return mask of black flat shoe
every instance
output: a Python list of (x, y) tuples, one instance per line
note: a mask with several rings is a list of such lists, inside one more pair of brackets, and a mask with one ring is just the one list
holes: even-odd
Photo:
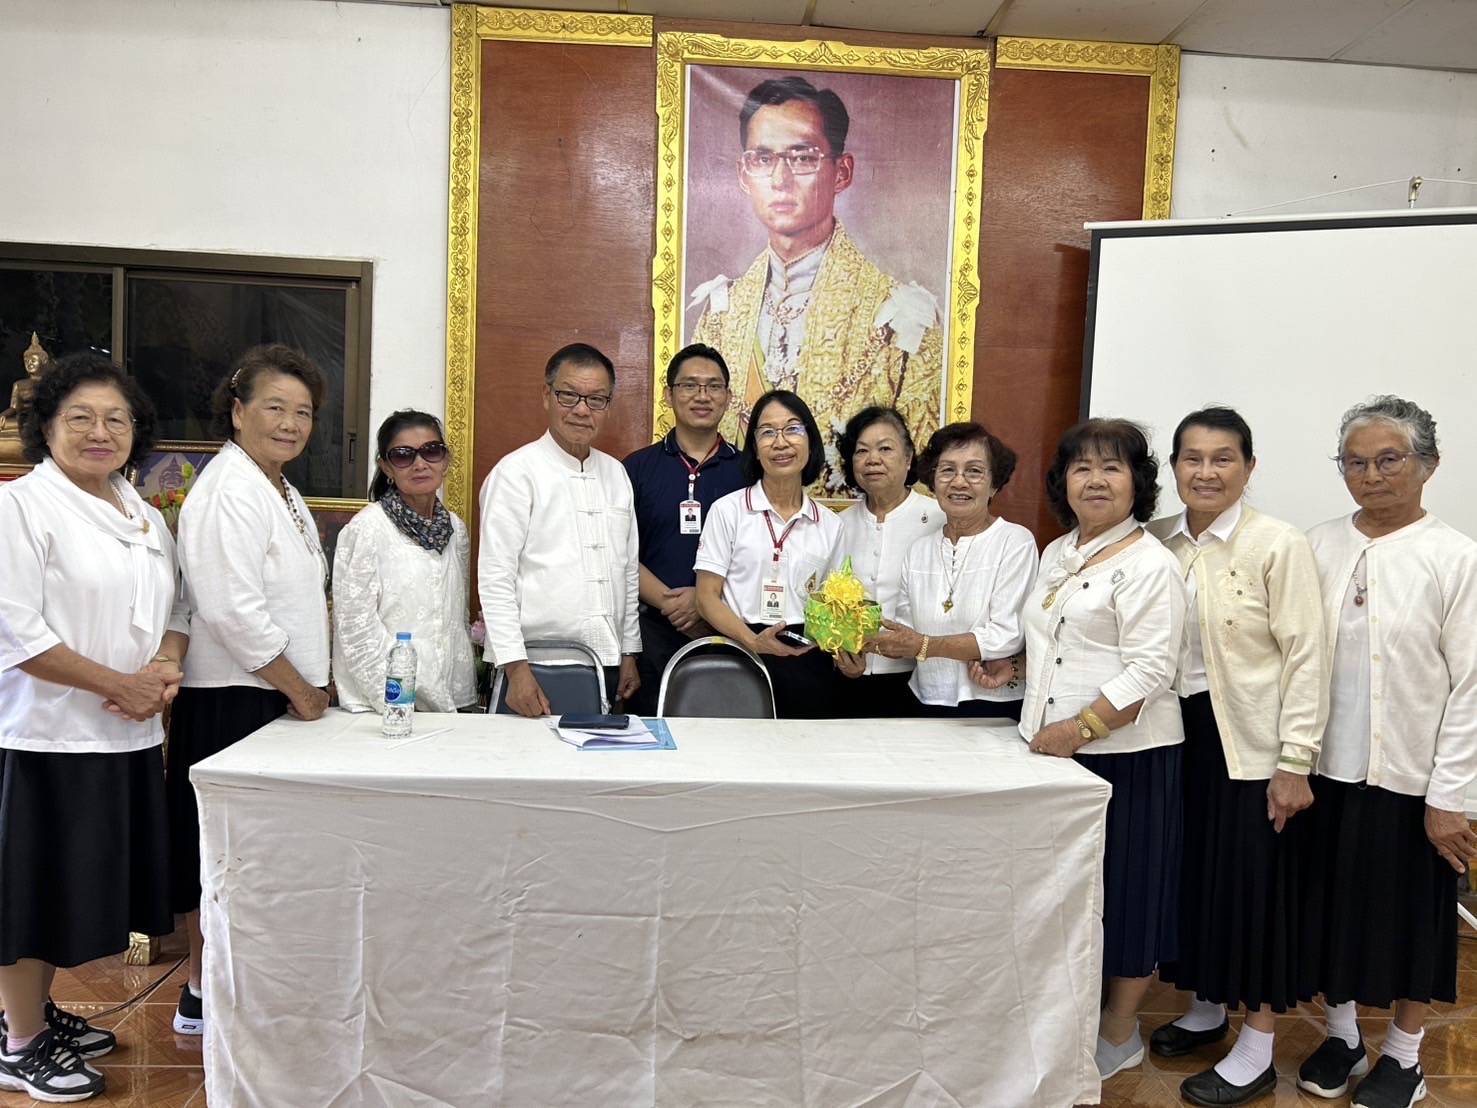
[(1150, 1037), (1150, 1048), (1154, 1054), (1168, 1058), (1176, 1057), (1189, 1053), (1202, 1046), (1218, 1042), (1225, 1038), (1229, 1030), (1228, 1016), (1219, 1027), (1206, 1031), (1190, 1031), (1170, 1023), (1156, 1029)]
[(1250, 1083), (1242, 1086), (1232, 1085), (1213, 1068), (1188, 1078), (1181, 1084), (1180, 1093), (1182, 1099), (1204, 1108), (1223, 1108), (1245, 1104), (1275, 1090), (1277, 1077), (1274, 1067), (1269, 1066), (1261, 1075)]

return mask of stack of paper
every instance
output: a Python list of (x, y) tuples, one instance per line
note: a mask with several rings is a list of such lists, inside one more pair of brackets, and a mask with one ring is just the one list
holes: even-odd
[(634, 716), (630, 717), (626, 728), (573, 728), (560, 726), (563, 717), (549, 717), (548, 723), (560, 739), (583, 750), (636, 749), (675, 749), (675, 744), (665, 721), (654, 719), (648, 722)]

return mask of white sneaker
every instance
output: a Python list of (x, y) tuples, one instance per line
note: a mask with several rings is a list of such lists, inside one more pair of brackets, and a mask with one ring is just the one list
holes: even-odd
[(1105, 1081), (1123, 1070), (1141, 1064), (1144, 1057), (1144, 1047), (1137, 1020), (1133, 1033), (1123, 1044), (1113, 1045), (1099, 1034), (1094, 1056), (1101, 1080)]

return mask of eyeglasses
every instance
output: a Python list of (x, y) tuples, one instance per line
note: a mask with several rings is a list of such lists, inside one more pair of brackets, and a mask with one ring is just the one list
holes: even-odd
[(951, 465), (938, 465), (935, 470), (935, 486), (946, 485), (953, 481), (956, 477), (962, 475), (967, 484), (976, 485), (986, 483), (990, 477), (990, 473), (986, 468), (979, 466), (967, 466), (962, 471)]
[(797, 176), (813, 175), (818, 172), (823, 161), (836, 155), (826, 154), (817, 146), (798, 146), (785, 151), (774, 151), (766, 149), (744, 150), (739, 160), (742, 171), (748, 176), (761, 177), (771, 176), (778, 165), (782, 162), (788, 165), (791, 173)]
[(763, 445), (773, 445), (781, 435), (788, 441), (802, 441), (808, 439), (808, 432), (805, 426), (800, 424), (792, 424), (780, 428), (766, 427), (758, 429), (756, 433), (756, 440)]
[(416, 448), (404, 445), (392, 447), (386, 451), (385, 458), (396, 468), (402, 469), (410, 467), (418, 456), (429, 463), (436, 464), (446, 459), (450, 454), (449, 447), (442, 441), (430, 441)]
[(1409, 458), (1413, 456), (1413, 452), (1399, 453), (1390, 451), (1382, 453), (1372, 459), (1353, 455), (1342, 456), (1335, 459), (1337, 466), (1343, 475), (1356, 478), (1363, 477), (1371, 465), (1383, 476), (1392, 476), (1401, 472)]
[(675, 393), (689, 399), (700, 393), (720, 396), (729, 391), (729, 385), (722, 382), (704, 382), (689, 380), (675, 382), (670, 387)]
[(605, 410), (611, 402), (611, 397), (607, 395), (587, 395), (572, 391), (554, 389), (552, 391), (559, 405), (565, 408), (574, 409), (582, 400), (589, 411), (596, 412)]
[(72, 432), (82, 434), (90, 432), (100, 420), (106, 432), (114, 437), (133, 433), (136, 425), (133, 419), (115, 412), (98, 415), (89, 409), (79, 408), (69, 408), (62, 416), (63, 423)]

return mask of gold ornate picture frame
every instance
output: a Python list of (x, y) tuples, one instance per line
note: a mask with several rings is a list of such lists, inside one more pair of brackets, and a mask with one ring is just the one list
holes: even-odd
[[(684, 342), (688, 320), (698, 318), (687, 309), (694, 282), (712, 275), (686, 272), (689, 255), (689, 156), (691, 143), (689, 107), (689, 67), (730, 67), (784, 71), (773, 76), (801, 75), (820, 87), (828, 74), (871, 74), (949, 82), (954, 86), (953, 142), (946, 186), (952, 188), (946, 233), (948, 287), (937, 297), (945, 335), (937, 417), (940, 423), (970, 418), (976, 311), (980, 294), (977, 275), (984, 139), (987, 122), (990, 63), (989, 49), (855, 47), (839, 41), (812, 40), (791, 42), (738, 39), (712, 34), (674, 32), (657, 35), (657, 91), (658, 139), (656, 243), (653, 270), (654, 349), (653, 436), (659, 438), (672, 428), (672, 416), (665, 400), (665, 366)], [(737, 145), (726, 163), (727, 173), (736, 173)], [(866, 105), (847, 105), (853, 120)], [(737, 380), (741, 367), (731, 366)], [(735, 110), (731, 130), (738, 128)]]

